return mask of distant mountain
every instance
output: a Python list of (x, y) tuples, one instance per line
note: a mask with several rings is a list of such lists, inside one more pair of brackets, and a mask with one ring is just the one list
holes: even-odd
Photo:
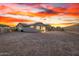
[(66, 30), (78, 31), (79, 31), (79, 23), (77, 24), (75, 24), (71, 26), (65, 27)]

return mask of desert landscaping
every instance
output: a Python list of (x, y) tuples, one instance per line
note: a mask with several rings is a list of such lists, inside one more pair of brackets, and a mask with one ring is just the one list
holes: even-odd
[(38, 33), (33, 33), (19, 32), (13, 32), (2, 34), (0, 34), (0, 55), (5, 56), (63, 56), (61, 55), (66, 56), (68, 56), (77, 55), (75, 56), (79, 55), (79, 45), (78, 47), (79, 43), (79, 36), (78, 34), (74, 34), (66, 32), (60, 31), (50, 31), (52, 32)]

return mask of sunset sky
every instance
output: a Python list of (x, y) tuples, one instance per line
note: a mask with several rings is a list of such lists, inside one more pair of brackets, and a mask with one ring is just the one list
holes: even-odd
[(51, 24), (53, 26), (59, 26), (63, 27), (72, 25), (78, 23), (79, 23), (79, 3), (0, 3), (0, 24), (6, 24), (10, 26), (15, 26), (17, 23), (22, 22), (30, 24), (36, 22), (42, 22), (46, 24)]

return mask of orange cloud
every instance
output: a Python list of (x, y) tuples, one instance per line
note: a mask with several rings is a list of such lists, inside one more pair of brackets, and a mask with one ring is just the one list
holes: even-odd
[(73, 4), (69, 4), (68, 7), (65, 12), (69, 13), (65, 15), (68, 15), (78, 17), (79, 17), (79, 3), (75, 3)]
[(16, 24), (14, 23), (19, 22), (24, 22), (28, 23), (29, 22), (34, 22), (31, 20), (25, 20), (13, 18), (8, 17), (4, 17), (0, 16), (0, 24), (5, 24), (11, 26), (15, 26)]
[(16, 12), (10, 12), (7, 14), (12, 14), (19, 15), (30, 16), (34, 17), (33, 16), (38, 17), (42, 17), (53, 16), (57, 14), (55, 14), (49, 13), (51, 14), (44, 12), (35, 13), (29, 12), (23, 12), (17, 11), (19, 12), (14, 11)]
[(32, 20), (25, 20), (13, 18), (8, 17), (4, 17), (0, 16), (0, 22), (32, 22)]
[(54, 11), (63, 13), (66, 9), (64, 8), (58, 7), (56, 7), (52, 9)]
[(0, 5), (0, 10), (2, 10), (8, 8), (8, 7)]
[(71, 13), (79, 13), (79, 8), (68, 8), (66, 11), (66, 12)]

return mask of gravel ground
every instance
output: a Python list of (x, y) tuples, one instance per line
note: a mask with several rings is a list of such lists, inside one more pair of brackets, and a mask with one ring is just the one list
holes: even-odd
[(41, 33), (30, 33), (18, 32), (14, 32), (10, 33), (0, 34), (0, 55), (3, 56), (79, 56), (79, 35), (72, 34), (60, 31), (51, 31), (53, 32)]

